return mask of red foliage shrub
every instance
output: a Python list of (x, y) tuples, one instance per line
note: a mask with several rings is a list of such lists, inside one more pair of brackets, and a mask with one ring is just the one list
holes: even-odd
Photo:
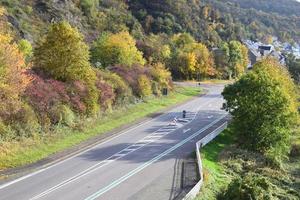
[(29, 102), (34, 108), (36, 110), (39, 112), (47, 112), (54, 105), (58, 103), (65, 103), (69, 102), (70, 98), (69, 97), (66, 89), (67, 87), (65, 83), (51, 79), (43, 79), (42, 77), (31, 71), (29, 71), (31, 78), (32, 76), (32, 80), (31, 82), (27, 87), (25, 91), (25, 97), (27, 97)]
[(115, 95), (112, 86), (105, 82), (101, 80), (98, 80), (96, 83), (96, 87), (99, 89), (100, 93), (100, 97), (98, 101), (101, 106), (102, 111), (103, 110), (105, 110), (110, 109), (114, 101), (115, 97)]
[(118, 66), (114, 66), (110, 68), (111, 71), (117, 74), (125, 80), (125, 82), (127, 82), (132, 89), (134, 95), (138, 97), (142, 96), (138, 80), (141, 75), (145, 75), (150, 79), (151, 76), (148, 68), (146, 68), (140, 65), (134, 65), (130, 67), (119, 65)]
[(84, 102), (85, 97), (88, 95), (88, 91), (87, 87), (83, 82), (79, 81), (76, 81), (72, 82), (70, 87), (69, 88), (69, 93), (70, 101), (72, 108), (76, 111), (80, 113), (86, 113), (87, 108)]
[(32, 79), (31, 83), (27, 87), (24, 93), (24, 97), (27, 101), (34, 109), (38, 113), (40, 121), (43, 125), (50, 117), (51, 123), (57, 123), (60, 119), (54, 119), (53, 116), (58, 116), (54, 113), (51, 112), (56, 112), (54, 108), (59, 105), (67, 105), (71, 107), (75, 111), (79, 113), (86, 113), (86, 106), (83, 100), (87, 96), (88, 92), (87, 87), (83, 83), (79, 81), (75, 81), (71, 83), (67, 83), (44, 77), (43, 75), (36, 73), (30, 70), (27, 73)]

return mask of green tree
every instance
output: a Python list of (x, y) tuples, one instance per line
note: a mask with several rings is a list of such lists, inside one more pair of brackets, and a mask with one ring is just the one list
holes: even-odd
[(300, 59), (296, 59), (295, 56), (291, 55), (288, 55), (286, 60), (286, 64), (291, 75), (295, 81), (299, 84), (300, 82)]
[(236, 78), (240, 77), (245, 71), (249, 63), (248, 52), (248, 51), (247, 47), (238, 41), (231, 41), (228, 43), (224, 43), (221, 45), (221, 49), (225, 58), (225, 60), (224, 64), (226, 64), (227, 72), (229, 74), (229, 78), (233, 77)]
[(92, 69), (89, 62), (89, 50), (88, 46), (84, 43), (82, 34), (76, 29), (71, 27), (69, 23), (63, 21), (52, 25), (49, 30), (44, 39), (39, 43), (34, 51), (34, 63), (36, 67), (41, 69), (50, 75), (54, 78), (58, 80), (67, 81), (74, 81), (78, 80), (83, 82), (87, 85), (89, 90), (85, 102), (87, 104), (89, 113), (96, 113), (98, 109), (97, 105), (98, 97), (97, 91), (95, 87), (95, 83), (96, 77), (95, 73)]
[(238, 65), (240, 61), (241, 59), (242, 61), (242, 51), (240, 47), (241, 47), (240, 43), (237, 41), (232, 41), (228, 43), (229, 51), (229, 55), (228, 62), (232, 72), (233, 72), (234, 76), (234, 78), (237, 78), (239, 76), (238, 71)]
[(91, 51), (92, 55), (91, 61), (97, 66), (100, 66), (105, 68), (111, 65), (118, 64), (122, 64), (130, 66), (133, 64), (140, 64), (144, 65), (145, 61), (142, 54), (136, 47), (136, 42), (132, 36), (127, 32), (119, 32), (121, 33), (114, 34), (106, 33), (101, 35), (94, 43)]
[(95, 74), (94, 76), (89, 61), (89, 50), (88, 46), (84, 43), (82, 34), (76, 29), (71, 27), (72, 26), (68, 23), (64, 21), (51, 25), (51, 26), (44, 39), (39, 43), (34, 51), (34, 61), (35, 67), (43, 69), (46, 72), (50, 74), (53, 78), (64, 81), (83, 80), (95, 79)]
[(94, 17), (96, 17), (97, 8), (99, 7), (99, 0), (80, 0), (80, 5), (85, 15), (90, 16), (93, 18)]
[(290, 129), (297, 115), (297, 107), (295, 87), (286, 69), (283, 68), (277, 61), (271, 60), (263, 60), (255, 65), (252, 71), (244, 75), (235, 83), (226, 87), (222, 93), (226, 101), (226, 107), (233, 117), (233, 125), (238, 135), (241, 142), (246, 148), (257, 151), (269, 156), (275, 161), (280, 161), (286, 154), (288, 152), (289, 146)]

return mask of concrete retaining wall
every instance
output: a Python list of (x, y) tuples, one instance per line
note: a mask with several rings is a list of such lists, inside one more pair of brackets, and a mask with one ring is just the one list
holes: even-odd
[(184, 200), (191, 200), (195, 198), (199, 192), (203, 183), (203, 169), (200, 151), (200, 148), (204, 146), (214, 139), (216, 137), (224, 130), (227, 128), (228, 123), (226, 122), (224, 123), (212, 132), (200, 140), (196, 143), (196, 154), (198, 167), (199, 171), (200, 179), (199, 181), (190, 191), (183, 199)]

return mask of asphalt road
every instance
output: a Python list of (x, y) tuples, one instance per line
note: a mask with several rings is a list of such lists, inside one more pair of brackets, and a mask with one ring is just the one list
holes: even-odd
[[(221, 85), (206, 85), (208, 93), (153, 119), (124, 131), (116, 136), (112, 138), (105, 140), (98, 145), (81, 153), (49, 167), (20, 178), (0, 186), (0, 200), (44, 199), (59, 200), (75, 200), (79, 199), (88, 200), (96, 199), (113, 200), (121, 200), (125, 199), (134, 200), (165, 200), (178, 198), (184, 189), (182, 185), (184, 163), (184, 159), (194, 151), (196, 141), (197, 141), (216, 128), (225, 120), (226, 113), (220, 109), (222, 105), (223, 100), (220, 94), (223, 88)], [(185, 121), (180, 120), (183, 110), (188, 111)], [(174, 118), (179, 119), (174, 124)]]

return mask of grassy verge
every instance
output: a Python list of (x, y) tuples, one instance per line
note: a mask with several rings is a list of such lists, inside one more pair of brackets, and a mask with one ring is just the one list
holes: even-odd
[(265, 157), (261, 154), (252, 152), (242, 149), (236, 145), (236, 140), (230, 130), (226, 130), (212, 142), (203, 148), (201, 152), (204, 168), (204, 184), (196, 200), (208, 200), (223, 199), (222, 195), (231, 181), (232, 180), (239, 177), (243, 177), (249, 173), (255, 173), (262, 177), (273, 186), (269, 189), (275, 199), (285, 199), (290, 200), (295, 199), (299, 199), (300, 195), (300, 135), (295, 135), (292, 139), (294, 154), (289, 156), (289, 159), (284, 162), (284, 169), (276, 169), (272, 168), (266, 164)]
[(234, 138), (231, 133), (229, 129), (227, 129), (210, 143), (201, 149), (201, 155), (203, 163), (204, 171), (204, 184), (199, 195), (195, 200), (211, 200), (216, 198), (219, 193), (221, 189), (229, 183), (231, 178), (227, 175), (223, 166), (219, 162), (219, 156), (222, 151), (231, 144), (234, 143)]
[(84, 122), (85, 124), (83, 130), (79, 131), (75, 131), (64, 127), (58, 127), (52, 134), (37, 138), (24, 139), (18, 142), (13, 142), (0, 144), (0, 170), (21, 166), (35, 162), (44, 158), (54, 153), (64, 150), (80, 143), (97, 135), (99, 135), (124, 125), (131, 123), (152, 113), (154, 113), (192, 98), (200, 93), (200, 88), (190, 87), (181, 87), (177, 89), (167, 97), (156, 98), (150, 99), (146, 102), (141, 103), (118, 109), (107, 115), (98, 119), (88, 120)]

